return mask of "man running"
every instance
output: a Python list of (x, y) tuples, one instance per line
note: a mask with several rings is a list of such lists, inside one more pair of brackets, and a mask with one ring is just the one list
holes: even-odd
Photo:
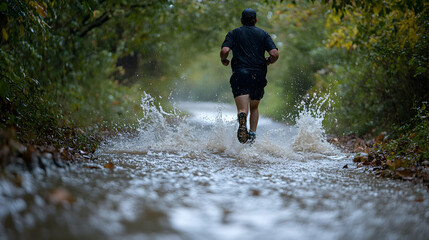
[[(258, 106), (264, 94), (264, 88), (267, 83), (266, 77), (267, 71), (267, 65), (275, 63), (279, 57), (278, 49), (269, 34), (263, 30), (255, 26), (257, 20), (256, 13), (253, 9), (247, 8), (242, 13), (241, 23), (244, 25), (231, 31), (226, 35), (225, 41), (223, 42), (220, 54), (221, 61), (224, 66), (228, 66), (230, 62), (227, 58), (232, 49), (233, 55), (231, 66), (233, 74), (230, 79), (230, 83), (237, 108), (239, 125), (237, 136), (240, 143), (254, 142), (256, 135), (256, 131), (259, 117)], [(249, 105), (250, 105), (250, 130), (248, 133), (246, 125)], [(269, 52), (269, 57), (265, 58), (265, 52)]]

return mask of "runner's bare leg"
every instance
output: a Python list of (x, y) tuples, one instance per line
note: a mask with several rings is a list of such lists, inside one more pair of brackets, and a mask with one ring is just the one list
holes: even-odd
[(256, 132), (258, 122), (259, 118), (259, 115), (258, 106), (260, 102), (260, 100), (250, 100), (250, 129), (252, 132)]
[(248, 108), (250, 100), (250, 98), (248, 94), (244, 95), (241, 95), (234, 98), (237, 108), (237, 114), (241, 113), (242, 112), (246, 113), (247, 116), (248, 114)]

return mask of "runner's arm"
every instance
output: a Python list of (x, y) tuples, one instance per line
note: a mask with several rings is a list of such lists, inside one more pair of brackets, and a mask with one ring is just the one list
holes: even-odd
[(221, 52), (220, 50), (220, 55), (221, 61), (224, 66), (228, 66), (230, 61), (227, 58), (231, 49), (228, 47), (222, 47)]
[(273, 49), (269, 51), (269, 55), (271, 55), (266, 59), (267, 61), (267, 65), (275, 63), (278, 59), (279, 58), (279, 54), (277, 49)]

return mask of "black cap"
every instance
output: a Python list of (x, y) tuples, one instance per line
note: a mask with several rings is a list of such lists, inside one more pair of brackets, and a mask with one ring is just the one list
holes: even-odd
[(248, 18), (252, 18), (256, 19), (256, 11), (250, 8), (246, 8), (248, 9), (243, 10), (242, 15), (242, 19)]

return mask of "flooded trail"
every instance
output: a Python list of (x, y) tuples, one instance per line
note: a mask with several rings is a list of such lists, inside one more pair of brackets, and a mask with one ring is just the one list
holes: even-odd
[[(257, 141), (252, 145), (241, 145), (236, 139), (235, 107), (216, 103), (178, 103), (177, 107), (191, 114), (172, 123), (168, 117), (177, 113), (167, 113), (155, 105), (153, 98), (146, 96), (141, 103), (146, 117), (142, 121), (139, 133), (132, 136), (122, 135), (109, 140), (97, 151), (97, 160), (66, 169), (23, 175), (21, 188), (3, 179), (0, 183), (1, 199), (0, 218), (3, 224), (0, 230), (0, 238), (9, 239), (352, 239), (426, 239), (429, 234), (429, 195), (423, 186), (404, 182), (376, 178), (363, 168), (356, 168), (347, 156), (322, 139), (321, 119), (302, 113), (296, 126), (287, 126), (265, 118), (260, 121)], [(59, 206), (48, 203), (44, 198), (53, 188), (65, 188), (77, 200), (73, 203)], [(112, 170), (101, 167), (110, 161), (116, 167)], [(343, 168), (348, 163), (350, 168)]]

